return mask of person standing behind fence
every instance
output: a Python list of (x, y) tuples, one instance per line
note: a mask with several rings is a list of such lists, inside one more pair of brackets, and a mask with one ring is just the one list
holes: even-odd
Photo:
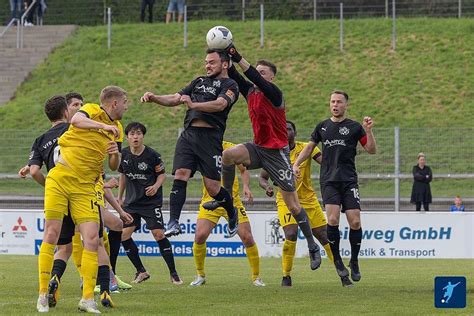
[(183, 20), (184, 10), (185, 0), (170, 0), (167, 11), (166, 18), (166, 24), (170, 23), (172, 17), (172, 13), (178, 11), (178, 22), (182, 22)]
[(145, 14), (146, 8), (148, 5), (148, 17), (149, 23), (153, 23), (153, 6), (155, 2), (155, 0), (142, 0), (141, 7), (141, 14), (140, 16), (141, 22), (145, 22)]
[(425, 154), (421, 152), (418, 155), (418, 164), (414, 166), (412, 171), (414, 179), (411, 196), (411, 203), (414, 203), (416, 206), (416, 212), (421, 210), (422, 203), (425, 211), (429, 211), (429, 204), (432, 203), (432, 198), (430, 186), (430, 182), (432, 181), (432, 172), (429, 166), (425, 165)]

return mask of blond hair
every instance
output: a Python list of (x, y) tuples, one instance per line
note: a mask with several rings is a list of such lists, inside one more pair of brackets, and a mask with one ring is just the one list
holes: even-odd
[(115, 99), (123, 97), (127, 95), (126, 91), (120, 87), (116, 86), (108, 86), (104, 88), (103, 88), (100, 95), (100, 100), (101, 104), (107, 104), (111, 99)]
[(422, 152), (421, 151), (418, 155), (417, 159), (418, 157), (418, 159), (422, 157), (425, 157), (425, 154)]

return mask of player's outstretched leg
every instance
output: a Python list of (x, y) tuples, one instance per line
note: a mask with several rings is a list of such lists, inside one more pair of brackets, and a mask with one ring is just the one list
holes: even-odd
[[(181, 233), (181, 229), (179, 223), (180, 214), (186, 199), (187, 181), (175, 179), (170, 193), (170, 217), (169, 221), (167, 225), (167, 229), (165, 232), (165, 236), (168, 237), (179, 235)], [(179, 169), (175, 172), (178, 173)]]
[(310, 260), (310, 266), (312, 270), (316, 270), (320, 267), (322, 260), (320, 252), (320, 248), (314, 240), (308, 218), (305, 209), (301, 208), (299, 213), (293, 215), (305, 237), (308, 243), (309, 254)]

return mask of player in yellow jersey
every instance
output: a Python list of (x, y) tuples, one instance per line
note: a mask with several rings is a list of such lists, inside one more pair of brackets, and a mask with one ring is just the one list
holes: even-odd
[(103, 163), (107, 155), (110, 169), (116, 170), (120, 161), (119, 147), (117, 142), (122, 136), (118, 127), (118, 122), (127, 108), (127, 93), (119, 87), (109, 86), (102, 90), (100, 97), (100, 104), (86, 104), (73, 116), (69, 130), (62, 135), (58, 141), (61, 151), (58, 163), (48, 174), (45, 185), (45, 230), (38, 260), (39, 270), (39, 295), (37, 306), (38, 312), (47, 312), (49, 308), (47, 299), (48, 283), (50, 278), (53, 261), (54, 250), (59, 237), (63, 217), (70, 211), (73, 221), (78, 227), (82, 237), (84, 248), (81, 265), (81, 270), (83, 278), (83, 289), (82, 298), (79, 303), (79, 309), (86, 312), (99, 313), (93, 295), (98, 270), (99, 222), (99, 207), (97, 201), (95, 186), (103, 172)]
[[(201, 201), (197, 222), (194, 242), (193, 247), (193, 255), (197, 271), (197, 276), (194, 281), (189, 285), (194, 286), (200, 286), (206, 283), (204, 268), (204, 264), (207, 251), (206, 246), (206, 241), (212, 230), (216, 225), (221, 217), (228, 219), (226, 211), (222, 206), (212, 211), (204, 208), (203, 204), (214, 199), (209, 194), (203, 185), (203, 195)], [(246, 250), (247, 256), (252, 272), (252, 281), (255, 286), (265, 286), (259, 275), (259, 258), (258, 249), (252, 235), (250, 223), (239, 195), (239, 183), (236, 176), (233, 186), (233, 196), (234, 206), (238, 211), (238, 234)], [(249, 187), (250, 178), (249, 174), (243, 165), (238, 165), (241, 174), (243, 185), (243, 192), (248, 201), (252, 203), (253, 197)], [(236, 146), (229, 142), (223, 141), (223, 150)]]
[[(331, 262), (333, 262), (333, 256), (327, 236), (327, 221), (312, 185), (311, 176), (311, 159), (320, 164), (322, 159), (321, 152), (317, 146), (308, 159), (303, 162), (300, 166), (301, 176), (296, 179), (296, 187), (299, 200), (302, 206), (306, 210), (310, 223), (313, 234), (323, 246)], [(281, 285), (287, 287), (292, 286), (291, 272), (296, 249), (298, 227), (294, 218), (284, 202), (279, 190), (276, 196), (277, 211), (280, 223), (284, 230), (285, 240), (283, 247), (282, 260), (283, 279)], [(295, 124), (291, 121), (287, 121), (288, 140), (290, 149), (290, 160), (292, 165), (307, 143), (294, 140), (297, 133)], [(268, 183), (269, 175), (263, 170), (260, 176), (260, 185), (266, 192), (268, 196), (273, 196), (273, 187)], [(345, 277), (340, 279), (344, 286), (350, 286), (352, 284), (348, 277)]]

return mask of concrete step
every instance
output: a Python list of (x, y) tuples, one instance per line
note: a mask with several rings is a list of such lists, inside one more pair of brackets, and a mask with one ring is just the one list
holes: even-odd
[[(58, 46), (78, 28), (72, 25), (66, 25), (64, 26), (54, 26), (32, 27), (24, 28), (23, 36), (23, 49), (16, 49), (17, 41), (17, 28), (13, 27), (8, 30), (3, 37), (0, 37), (0, 106), (9, 101), (15, 94), (16, 90), (38, 64), (44, 61), (47, 56), (54, 48)], [(4, 30), (0, 27), (0, 32)]]

